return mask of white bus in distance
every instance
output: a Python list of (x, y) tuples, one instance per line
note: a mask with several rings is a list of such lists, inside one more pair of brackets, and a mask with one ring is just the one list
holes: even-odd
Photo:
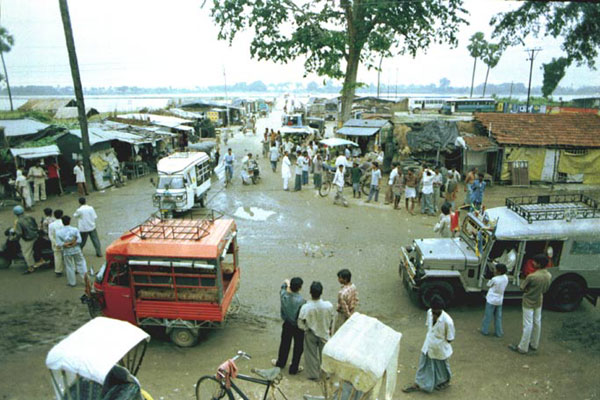
[(419, 113), (419, 112), (428, 110), (439, 111), (442, 107), (447, 98), (408, 98), (408, 110), (414, 113)]

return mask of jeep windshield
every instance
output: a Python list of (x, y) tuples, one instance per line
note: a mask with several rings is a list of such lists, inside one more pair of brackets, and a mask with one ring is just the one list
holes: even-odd
[(490, 236), (490, 232), (488, 228), (483, 223), (476, 219), (470, 214), (463, 220), (461, 231), (461, 238), (475, 251), (479, 242), (480, 251), (484, 249), (489, 242)]
[(160, 176), (159, 179), (157, 188), (160, 189), (183, 189), (184, 187), (184, 181), (183, 176)]

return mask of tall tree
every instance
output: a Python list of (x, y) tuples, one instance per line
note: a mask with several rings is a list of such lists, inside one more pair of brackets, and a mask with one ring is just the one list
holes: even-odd
[(547, 98), (552, 95), (557, 86), (560, 81), (564, 76), (569, 63), (567, 59), (563, 57), (557, 59), (553, 58), (551, 62), (543, 65), (544, 73), (542, 92), (543, 96)]
[(474, 80), (476, 68), (477, 59), (481, 57), (488, 45), (487, 41), (486, 41), (482, 32), (477, 32), (471, 36), (469, 46), (468, 44), (467, 48), (470, 54), (474, 59), (473, 69), (472, 74), (472, 80), (471, 84), (470, 97), (472, 97), (474, 84)]
[(2, 62), (4, 73), (3, 77), (6, 82), (8, 95), (9, 97), (11, 111), (13, 111), (13, 104), (11, 90), (10, 86), (4, 57), (4, 53), (8, 53), (12, 48), (14, 44), (14, 38), (5, 28), (0, 26), (0, 57)]
[(490, 24), (495, 25), (493, 36), (500, 38), (503, 46), (516, 45), (524, 45), (524, 39), (530, 35), (548, 37), (561, 38), (564, 57), (553, 58), (551, 62), (543, 65), (544, 71), (544, 85), (550, 94), (556, 87), (564, 75), (566, 68), (572, 64), (581, 65), (587, 64), (589, 68), (595, 69), (595, 58), (599, 55), (600, 45), (600, 4), (596, 2), (553, 2), (525, 1), (518, 9), (497, 15), (491, 19)]
[(482, 60), (487, 66), (486, 76), (485, 78), (482, 97), (485, 97), (486, 90), (489, 73), (490, 69), (492, 69), (496, 67), (501, 57), (502, 53), (502, 47), (498, 44), (493, 43), (489, 43), (486, 47), (482, 56)]
[(292, 0), (213, 0), (211, 14), (219, 30), (219, 39), (231, 42), (240, 31), (251, 29), (255, 33), (250, 45), (251, 56), (260, 60), (270, 60), (284, 64), (299, 57), (304, 57), (305, 74), (312, 73), (337, 79), (343, 79), (342, 94), (342, 121), (349, 118), (355, 91), (358, 85), (357, 80), (359, 65), (363, 62), (369, 69), (375, 67), (379, 55), (387, 57), (397, 54), (409, 54), (415, 56), (419, 50), (424, 50), (432, 43), (448, 43), (454, 47), (457, 43), (456, 32), (461, 24), (466, 22), (462, 16), (466, 12), (462, 7), (462, 0), (399, 1), (381, 0), (315, 0), (296, 3)]

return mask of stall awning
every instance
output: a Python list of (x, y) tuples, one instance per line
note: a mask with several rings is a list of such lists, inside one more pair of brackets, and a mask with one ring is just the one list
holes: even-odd
[(353, 127), (342, 127), (336, 132), (339, 134), (350, 136), (371, 136), (377, 133), (380, 129), (381, 128)]
[(35, 159), (53, 156), (58, 156), (60, 153), (59, 148), (55, 145), (50, 145), (46, 146), (26, 148), (11, 148), (10, 151), (13, 157), (19, 157), (25, 159)]

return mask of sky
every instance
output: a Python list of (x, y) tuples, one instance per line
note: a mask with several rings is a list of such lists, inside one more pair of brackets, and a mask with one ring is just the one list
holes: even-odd
[[(129, 86), (189, 88), (223, 84), (226, 76), (227, 83), (262, 81), (266, 83), (293, 82), (303, 81), (303, 59), (294, 60), (285, 65), (251, 59), (249, 48), (253, 33), (245, 32), (237, 36), (231, 48), (227, 42), (217, 40), (218, 31), (210, 17), (208, 5), (202, 8), (203, 0), (104, 0), (100, 1), (70, 0), (69, 5), (83, 87)], [(8, 29), (15, 39), (15, 44), (11, 52), (5, 55), (11, 86), (32, 85), (72, 86), (63, 29), (57, 0), (0, 0), (0, 24)], [(399, 56), (383, 60), (381, 82), (389, 84), (437, 84), (442, 77), (448, 78), (453, 86), (470, 86), (473, 61), (466, 48), (470, 36), (480, 30), (490, 39), (489, 19), (497, 13), (518, 7), (517, 1), (465, 0), (464, 7), (471, 13), (466, 18), (471, 24), (460, 29), (458, 48), (451, 49), (446, 45), (434, 46), (416, 56)], [(535, 59), (532, 86), (542, 85), (541, 64), (561, 55), (560, 42), (549, 38), (528, 38), (525, 47), (513, 47), (506, 51), (497, 67), (490, 72), (489, 83), (511, 82), (527, 84), (529, 69), (525, 48), (538, 47), (544, 48)], [(560, 85), (578, 87), (586, 85), (600, 86), (600, 73), (585, 67), (569, 67)], [(377, 80), (377, 72), (360, 66), (358, 81), (374, 84)], [(483, 64), (478, 62), (475, 83), (482, 83), (486, 72)], [(304, 82), (313, 80), (320, 83), (324, 79), (310, 74)]]

